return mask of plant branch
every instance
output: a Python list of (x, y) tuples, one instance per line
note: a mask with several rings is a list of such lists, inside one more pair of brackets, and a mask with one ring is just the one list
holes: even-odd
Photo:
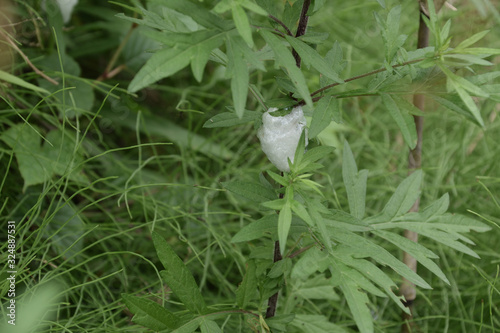
[[(307, 12), (308, 12), (310, 4), (311, 4), (311, 0), (304, 0), (297, 30), (295, 37), (299, 37), (305, 34), (307, 28), (308, 20)], [(296, 62), (297, 67), (300, 68), (301, 66), (301, 58), (295, 50), (293, 48), (292, 53), (294, 58)]]
[[(421, 162), (423, 135), (423, 126), (424, 120), (422, 116), (414, 116), (414, 120), (417, 133), (417, 142), (415, 148), (409, 151), (408, 164), (409, 174), (413, 173), (416, 169), (421, 169)], [(405, 305), (409, 308), (411, 313), (413, 313), (413, 303), (416, 297), (416, 289), (415, 285), (403, 277), (403, 281), (401, 287), (401, 292), (405, 299)], [(417, 48), (426, 48), (429, 44), (429, 30), (423, 18), (425, 13), (421, 8), (418, 36)], [(403, 254), (403, 261), (412, 271), (417, 272), (417, 260), (409, 254), (405, 252)], [(421, 94), (415, 94), (413, 98), (413, 104), (423, 112), (425, 109), (425, 96)], [(418, 243), (418, 233), (409, 230), (405, 230), (404, 233), (405, 238)], [(405, 322), (402, 327), (402, 332), (406, 333), (412, 331), (412, 327), (408, 323), (409, 316), (403, 312), (403, 318)], [(418, 197), (409, 212), (418, 212), (420, 200)]]
[(293, 36), (293, 34), (289, 28), (287, 27), (285, 23), (280, 20), (276, 17), (272, 15), (268, 15), (268, 17), (277, 23), (284, 28), (288, 36)]
[(10, 37), (2, 31), (0, 29), (0, 34), (2, 34), (7, 42), (18, 52), (25, 61), (33, 70), (36, 73), (51, 83), (55, 85), (58, 85), (59, 83), (53, 79), (48, 76), (36, 67), (22, 51)]

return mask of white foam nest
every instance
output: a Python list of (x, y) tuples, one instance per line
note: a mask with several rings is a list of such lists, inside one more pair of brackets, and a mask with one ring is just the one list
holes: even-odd
[(62, 16), (65, 24), (68, 23), (71, 17), (72, 12), (74, 8), (78, 2), (78, 0), (56, 0), (57, 3), (61, 11)]
[[(304, 116), (302, 108), (299, 106), (293, 109), (288, 115), (276, 117), (269, 114), (277, 110), (277, 108), (271, 108), (263, 114), (262, 125), (257, 134), (260, 141), (262, 149), (268, 158), (280, 171), (289, 172), (288, 158), (293, 162), (296, 149), (301, 135), (306, 126), (306, 120)], [(307, 146), (307, 134), (305, 137), (305, 143)]]

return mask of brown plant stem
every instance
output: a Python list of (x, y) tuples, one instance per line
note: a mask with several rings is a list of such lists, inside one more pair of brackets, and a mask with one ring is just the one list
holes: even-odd
[[(300, 16), (298, 27), (296, 32), (295, 37), (299, 37), (305, 34), (307, 28), (308, 20), (307, 12), (308, 12), (310, 4), (311, 4), (311, 0), (304, 0)], [(301, 58), (295, 50), (293, 48), (292, 53), (292, 54), (296, 62), (296, 65), (299, 69), (301, 66)]]
[[(422, 146), (423, 136), (423, 126), (424, 120), (422, 116), (414, 116), (414, 120), (417, 133), (417, 142), (415, 148), (410, 150), (408, 158), (408, 173), (411, 174), (416, 170), (421, 168)], [(403, 281), (401, 285), (401, 293), (405, 298), (405, 306), (407, 306), (413, 315), (413, 304), (416, 297), (416, 289), (415, 285), (403, 277)], [(418, 36), (417, 48), (426, 48), (429, 44), (429, 29), (425, 23), (423, 17), (425, 14), (421, 8)], [(403, 257), (403, 261), (412, 271), (417, 272), (417, 263), (416, 259), (404, 251)], [(421, 94), (415, 94), (413, 98), (413, 104), (423, 112), (425, 109), (425, 96)], [(411, 241), (418, 242), (418, 233), (408, 230), (404, 230), (404, 236)], [(402, 327), (402, 332), (411, 332), (412, 328), (408, 323), (409, 315), (403, 312), (403, 318), (405, 321)], [(420, 200), (418, 197), (409, 212), (417, 212), (419, 209)]]
[(288, 28), (286, 24), (274, 16), (272, 15), (268, 15), (268, 17), (277, 23), (284, 28), (288, 36), (293, 36), (293, 34), (289, 28)]

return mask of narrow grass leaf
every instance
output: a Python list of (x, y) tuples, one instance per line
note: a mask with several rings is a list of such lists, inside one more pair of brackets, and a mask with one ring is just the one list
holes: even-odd
[(156, 331), (167, 329), (167, 328), (172, 329), (176, 327), (179, 322), (179, 318), (159, 304), (150, 299), (137, 297), (132, 295), (122, 294), (122, 298), (127, 307), (134, 315), (132, 321), (137, 324), (142, 325)]
[(311, 66), (317, 70), (317, 71), (331, 79), (335, 82), (340, 83), (345, 82), (340, 78), (338, 74), (330, 64), (326, 62), (324, 58), (320, 56), (318, 52), (308, 45), (299, 39), (290, 36), (286, 36), (287, 40), (290, 44), (301, 57), (304, 62), (307, 66)]
[(10, 74), (4, 71), (0, 70), (0, 81), (4, 81), (23, 87), (27, 89), (45, 94), (50, 94), (48, 90), (39, 87), (28, 82), (27, 82), (20, 78), (16, 76)]
[(415, 148), (417, 141), (417, 135), (414, 121), (412, 116), (405, 110), (400, 109), (397, 104), (390, 95), (386, 94), (381, 94), (382, 101), (392, 117), (400, 129), (404, 139), (407, 144), (411, 149)]
[(162, 277), (170, 288), (190, 311), (200, 314), (206, 310), (205, 302), (196, 283), (192, 274), (164, 238), (157, 233), (153, 231), (152, 236), (155, 247), (159, 258), (166, 270), (160, 272)]

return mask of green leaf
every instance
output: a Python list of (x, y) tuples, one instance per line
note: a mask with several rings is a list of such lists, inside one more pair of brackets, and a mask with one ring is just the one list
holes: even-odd
[(438, 258), (438, 256), (431, 251), (419, 244), (397, 234), (385, 231), (380, 230), (372, 232), (376, 235), (387, 240), (409, 254), (413, 257), (422, 265), (428, 269), (438, 277), (442, 280), (449, 285), (449, 281), (446, 277), (442, 271), (430, 258)]
[(322, 275), (315, 275), (317, 276), (308, 279), (304, 281), (299, 280), (293, 281), (293, 296), (297, 295), (297, 296), (306, 300), (323, 300), (340, 301), (339, 295), (335, 292), (331, 278), (327, 278)]
[(214, 116), (205, 122), (203, 126), (205, 128), (213, 128), (228, 127), (245, 124), (249, 122), (255, 121), (262, 117), (262, 113), (258, 111), (254, 111), (244, 110), (243, 116), (240, 118), (233, 112), (226, 112), (220, 113)]
[(221, 30), (229, 30), (231, 26), (229, 22), (225, 20), (221, 17), (214, 14), (208, 10), (198, 4), (193, 3), (189, 0), (184, 0), (180, 1), (176, 0), (152, 0), (152, 2), (161, 4), (164, 6), (174, 10), (192, 18), (194, 21), (207, 28), (211, 28)]
[(231, 182), (223, 182), (222, 186), (229, 191), (241, 196), (252, 201), (259, 203), (267, 201), (276, 199), (277, 197), (275, 191), (268, 188), (258, 183), (242, 181), (235, 181)]
[[(196, 77), (201, 80), (201, 73), (211, 51), (221, 45), (224, 39), (224, 33), (217, 33), (203, 30), (198, 32), (190, 34), (185, 34), (185, 40), (194, 42), (191, 44), (179, 43), (176, 47), (163, 49), (155, 53), (140, 70), (129, 84), (128, 91), (135, 92), (157, 81), (168, 77), (176, 73), (189, 65), (193, 59), (196, 63), (192, 66)], [(178, 34), (180, 39), (183, 34)]]
[(157, 233), (153, 231), (152, 236), (154, 245), (156, 249), (159, 258), (166, 270), (160, 272), (161, 276), (170, 288), (190, 311), (200, 314), (206, 310), (205, 302), (196, 283), (192, 274), (164, 238)]
[(290, 271), (292, 267), (292, 263), (290, 258), (282, 258), (284, 259), (278, 261), (274, 263), (271, 269), (267, 275), (270, 278), (275, 279), (273, 278), (278, 278), (286, 274)]
[(309, 225), (313, 227), (314, 223), (309, 214), (304, 206), (299, 202), (296, 200), (292, 199), (290, 200), (291, 204), (292, 211), (296, 214)]
[(243, 279), (243, 280), (236, 291), (236, 300), (238, 305), (240, 309), (245, 309), (251, 300), (255, 299), (257, 292), (257, 287), (256, 266), (254, 261), (250, 260), (247, 264), (247, 270)]
[(65, 258), (70, 258), (69, 261), (74, 264), (79, 259), (77, 256), (81, 251), (83, 247), (83, 240), (82, 236), (85, 234), (86, 228), (85, 224), (76, 210), (72, 207), (70, 203), (67, 203), (58, 210), (48, 224), (44, 231), (48, 237), (51, 237), (51, 244), (58, 254), (63, 254)]
[(335, 274), (341, 277), (339, 281), (339, 286), (344, 296), (358, 328), (361, 333), (374, 333), (373, 320), (370, 311), (367, 305), (369, 301), (366, 293), (360, 291), (358, 285), (348, 277), (344, 277), (343, 274), (339, 274), (341, 264), (332, 264), (331, 271), (333, 276)]
[(237, 2), (233, 1), (231, 9), (234, 22), (237, 30), (240, 35), (245, 41), (249, 47), (253, 47), (252, 30), (247, 16), (244, 10)]
[(242, 0), (241, 3), (242, 6), (255, 13), (263, 16), (267, 16), (268, 14), (268, 12), (260, 6), (253, 2), (249, 0)]
[(318, 52), (308, 45), (300, 40), (300, 39), (289, 36), (285, 36), (287, 40), (290, 44), (301, 57), (304, 62), (308, 67), (311, 66), (321, 73), (331, 79), (335, 82), (340, 83), (345, 82), (339, 77), (337, 72), (335, 72), (333, 67), (325, 61), (325, 59), (320, 56)]
[(329, 264), (329, 257), (327, 251), (321, 251), (317, 246), (308, 250), (305, 254), (301, 255), (299, 259), (294, 265), (292, 269), (291, 278), (294, 279), (306, 280), (311, 275), (316, 272), (324, 272), (328, 268)]
[(296, 314), (294, 319), (290, 324), (303, 332), (312, 333), (347, 333), (348, 331), (340, 326), (334, 324), (328, 321), (326, 317), (322, 315), (316, 315)]
[(297, 68), (295, 61), (290, 51), (287, 47), (282, 44), (282, 41), (275, 36), (271, 32), (264, 30), (259, 31), (263, 37), (271, 48), (275, 56), (275, 61), (278, 66), (284, 67), (287, 73), (300, 95), (304, 100), (309, 107), (313, 108), (312, 98), (311, 98), (307, 84), (303, 75), (299, 68)]
[(364, 170), (358, 171), (354, 156), (347, 141), (344, 141), (344, 147), (342, 171), (343, 179), (347, 194), (350, 211), (351, 215), (359, 219), (363, 219), (365, 212), (366, 185), (367, 181), (368, 171)]
[(249, 76), (247, 64), (244, 60), (244, 54), (245, 50), (241, 48), (239, 44), (232, 41), (233, 39), (227, 39), (227, 45), (229, 62), (228, 71), (232, 77), (231, 82), (231, 90), (236, 114), (240, 119), (243, 116), (247, 99), (249, 84)]
[(430, 94), (430, 97), (440, 104), (448, 109), (457, 113), (464, 117), (475, 124), (481, 126), (481, 123), (478, 122), (475, 116), (471, 113), (458, 94), (455, 94), (447, 96), (439, 96)]
[(321, 213), (327, 209), (317, 200), (312, 200), (308, 201), (308, 208), (309, 206), (311, 216), (320, 233), (323, 240), (324, 244), (328, 250), (332, 251), (332, 243), (326, 225), (325, 221)]
[(20, 86), (25, 88), (31, 90), (45, 94), (49, 95), (49, 91), (46, 90), (30, 83), (25, 81), (18, 77), (10, 74), (1, 70), (0, 71), (0, 80), (8, 82), (12, 84)]
[(383, 214), (391, 219), (397, 216), (403, 215), (407, 213), (413, 205), (420, 195), (420, 187), (422, 180), (422, 175), (423, 175), (421, 170), (415, 170), (413, 173), (400, 183), (395, 192), (391, 197), (389, 201), (386, 205), (383, 210)]
[(275, 315), (274, 317), (268, 318), (265, 319), (265, 323), (268, 325), (271, 330), (271, 332), (287, 332), (287, 328), (290, 323), (294, 319), (295, 315), (296, 314), (290, 313), (289, 314), (285, 314)]
[(313, 114), (311, 124), (309, 128), (309, 138), (311, 139), (315, 137), (319, 134), (330, 124), (333, 117), (334, 113), (338, 112), (339, 106), (338, 100), (335, 97), (331, 96), (329, 97), (325, 97), (320, 100), (313, 111)]
[(407, 144), (411, 149), (415, 148), (417, 141), (417, 135), (414, 120), (412, 116), (405, 110), (401, 110), (391, 96), (387, 94), (381, 94), (382, 100), (385, 106), (388, 110), (391, 116), (394, 120), (400, 129), (404, 139)]
[(427, 289), (431, 289), (430, 285), (426, 282), (423, 279), (385, 249), (366, 238), (349, 231), (343, 229), (332, 227), (330, 234), (331, 238), (338, 242), (350, 246), (352, 255), (358, 257), (371, 257), (382, 265), (387, 265), (393, 269), (397, 273), (403, 276), (418, 286)]
[(271, 215), (267, 215), (262, 218), (247, 225), (241, 229), (235, 234), (231, 240), (232, 243), (245, 242), (252, 241), (250, 240), (260, 239), (267, 236), (269, 237), (275, 231), (278, 224), (278, 214), (273, 214)]
[(268, 170), (266, 171), (273, 180), (279, 184), (286, 187), (287, 185), (288, 187), (288, 182), (286, 178), (272, 171)]
[(459, 52), (461, 52), (461, 50), (467, 48), (485, 37), (490, 31), (491, 30), (487, 30), (477, 33), (461, 42), (455, 48), (456, 51), (460, 50)]
[(0, 137), (13, 151), (15, 155), (21, 175), (24, 180), (23, 191), (29, 186), (43, 183), (50, 180), (55, 175), (67, 177), (71, 180), (82, 183), (88, 183), (88, 179), (83, 174), (79, 165), (83, 159), (80, 153), (75, 150), (75, 140), (59, 130), (54, 130), (49, 132), (44, 139), (45, 143), (41, 146), (40, 142), (42, 137), (36, 128), (26, 124), (17, 124), (5, 131)]
[(201, 322), (199, 328), (200, 326), (201, 333), (223, 333), (222, 329), (220, 328), (216, 322), (211, 320), (206, 319)]
[(134, 315), (132, 321), (137, 324), (141, 325), (153, 330), (158, 331), (163, 330), (168, 328), (172, 329), (176, 327), (179, 321), (179, 318), (159, 304), (149, 299), (137, 297), (132, 295), (122, 294), (122, 298), (127, 307)]
[(280, 247), (281, 253), (285, 254), (286, 243), (290, 229), (291, 224), (292, 220), (292, 214), (290, 204), (289, 202), (286, 202), (279, 214), (278, 223), (278, 238), (280, 243)]

